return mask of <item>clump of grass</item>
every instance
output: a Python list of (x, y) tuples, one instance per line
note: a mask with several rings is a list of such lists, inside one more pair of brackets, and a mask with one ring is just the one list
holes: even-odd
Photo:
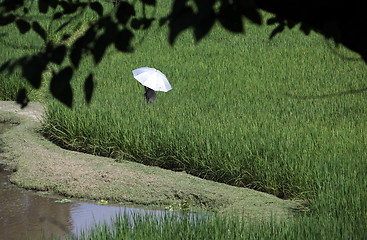
[(0, 75), (0, 87), (1, 85), (0, 92), (0, 99), (4, 101), (10, 101), (15, 100), (19, 89), (24, 88), (24, 82), (20, 77), (18, 78), (15, 76), (10, 76)]

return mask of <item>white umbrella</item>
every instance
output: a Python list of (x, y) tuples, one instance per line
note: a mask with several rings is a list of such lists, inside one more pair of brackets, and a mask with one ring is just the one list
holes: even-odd
[(142, 85), (147, 87), (155, 91), (161, 91), (166, 92), (172, 89), (172, 88), (166, 77), (163, 73), (158, 70), (154, 68), (145, 67), (141, 67), (132, 71), (133, 74), (135, 79), (139, 81)]

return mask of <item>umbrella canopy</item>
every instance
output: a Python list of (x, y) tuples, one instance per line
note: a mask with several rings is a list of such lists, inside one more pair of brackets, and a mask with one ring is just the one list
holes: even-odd
[(161, 91), (166, 92), (172, 89), (172, 88), (166, 77), (163, 73), (158, 70), (154, 68), (145, 67), (141, 67), (132, 71), (133, 74), (135, 79), (139, 81), (142, 85), (147, 87), (155, 91)]

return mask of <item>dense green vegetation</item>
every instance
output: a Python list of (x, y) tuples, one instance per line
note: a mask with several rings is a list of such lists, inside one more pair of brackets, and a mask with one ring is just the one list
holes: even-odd
[(100, 240), (115, 239), (135, 239), (144, 240), (157, 239), (164, 240), (179, 239), (222, 240), (226, 239), (230, 240), (249, 239), (340, 239), (363, 239), (365, 232), (362, 224), (353, 228), (341, 221), (337, 221), (331, 218), (328, 220), (324, 218), (310, 217), (302, 217), (293, 222), (280, 222), (276, 223), (273, 221), (248, 223), (245, 218), (237, 217), (226, 217), (214, 215), (207, 218), (184, 215), (179, 216), (170, 214), (163, 215), (159, 218), (151, 214), (147, 214), (130, 216), (126, 215), (117, 216), (115, 223), (111, 226), (106, 224), (97, 226), (91, 231), (84, 233), (77, 237), (71, 237), (68, 239), (79, 240), (96, 239)]
[[(349, 93), (366, 87), (366, 66), (364, 62), (347, 60), (357, 56), (342, 48), (336, 48), (314, 32), (306, 37), (296, 30), (284, 32), (271, 41), (267, 40), (272, 28), (254, 26), (246, 21), (246, 35), (233, 35), (218, 27), (197, 45), (189, 32), (183, 34), (172, 48), (167, 43), (167, 29), (157, 27), (147, 32), (136, 32), (136, 51), (131, 54), (116, 53), (115, 49), (109, 49), (104, 60), (96, 67), (90, 59), (82, 62), (82, 69), (72, 78), (75, 97), (73, 109), (69, 109), (58, 102), (50, 100), (47, 91), (42, 90), (32, 98), (48, 105), (43, 131), (53, 140), (69, 148), (86, 152), (131, 160), (171, 169), (182, 170), (197, 176), (238, 186), (249, 187), (281, 196), (312, 199), (310, 215), (298, 219), (291, 223), (258, 223), (252, 226), (254, 230), (246, 232), (237, 220), (227, 220), (217, 216), (213, 221), (193, 223), (164, 221), (162, 229), (171, 230), (172, 226), (183, 229), (184, 239), (207, 237), (209, 229), (219, 234), (215, 239), (222, 239), (227, 233), (231, 240), (245, 235), (254, 238), (283, 237), (311, 239), (364, 238), (367, 230), (367, 181), (364, 175), (367, 171), (366, 150), (367, 137), (366, 126), (366, 92)], [(173, 88), (169, 93), (158, 93), (156, 104), (146, 105), (143, 100), (143, 88), (132, 76), (131, 70), (143, 66), (154, 67), (166, 74)], [(19, 73), (12, 76), (0, 75), (1, 98), (7, 100), (13, 97), (14, 85), (22, 84)], [(96, 81), (96, 88), (90, 105), (85, 105), (82, 84), (92, 68)], [(153, 234), (151, 239), (159, 238), (158, 224), (150, 224), (138, 217), (138, 221), (144, 226), (141, 234)], [(30, 50), (2, 47), (1, 61)], [(169, 9), (163, 2), (155, 13), (163, 16)], [(19, 39), (17, 32), (9, 32), (9, 38)], [(84, 22), (90, 21), (94, 16), (85, 15)], [(29, 36), (31, 44), (36, 44), (35, 36)], [(84, 28), (77, 25), (76, 34)], [(29, 41), (20, 39), (22, 45)], [(172, 239), (169, 232), (166, 239)]]

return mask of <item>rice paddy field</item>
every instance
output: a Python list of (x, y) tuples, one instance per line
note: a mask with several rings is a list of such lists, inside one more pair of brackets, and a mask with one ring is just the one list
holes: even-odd
[[(240, 219), (214, 215), (209, 221), (175, 221), (168, 218), (157, 224), (150, 216), (136, 216), (136, 223), (142, 227), (128, 228), (123, 216), (114, 227), (100, 226), (87, 239), (121, 239), (116, 235), (120, 228), (129, 229), (123, 239), (330, 239), (364, 239), (367, 235), (367, 151), (367, 92), (360, 90), (366, 88), (367, 66), (359, 57), (341, 46), (337, 47), (316, 33), (306, 36), (297, 29), (286, 30), (270, 41), (269, 36), (274, 26), (257, 26), (245, 20), (245, 35), (235, 35), (225, 30), (218, 24), (209, 35), (197, 44), (190, 31), (183, 32), (172, 47), (167, 42), (168, 27), (159, 27), (157, 22), (149, 31), (136, 32), (133, 53), (121, 54), (111, 47), (100, 64), (95, 66), (91, 57), (85, 59), (72, 81), (74, 96), (73, 108), (69, 109), (49, 96), (47, 85), (50, 74), (46, 72), (43, 76), (46, 81), (40, 91), (31, 91), (30, 98), (45, 103), (47, 107), (47, 116), (43, 126), (43, 132), (56, 142), (68, 148), (89, 153), (134, 161), (189, 173), (207, 179), (243, 187), (248, 187), (286, 198), (310, 200), (311, 205), (307, 214), (286, 222), (258, 222), (245, 226)], [(156, 104), (146, 104), (143, 99), (144, 88), (133, 78), (131, 71), (144, 66), (157, 68), (167, 76), (174, 90), (164, 93), (158, 92)], [(37, 36), (30, 34), (25, 39), (14, 30), (8, 33), (8, 42), (1, 42), (1, 61), (31, 53), (38, 44)], [(21, 77), (20, 70), (11, 76), (0, 74), (0, 97), (4, 100), (14, 99), (16, 86), (27, 85)], [(94, 73), (96, 85), (90, 106), (84, 102), (83, 84), (90, 71)], [(156, 9), (149, 9), (148, 14), (160, 18), (170, 11), (170, 1), (159, 1)], [(84, 23), (95, 20), (96, 16), (86, 13), (81, 17)], [(76, 34), (83, 32), (86, 24), (74, 25)], [(9, 40), (13, 43), (23, 47), (10, 47)], [(112, 4), (103, 3), (105, 7), (112, 10)], [(263, 13), (264, 21), (270, 14)]]

